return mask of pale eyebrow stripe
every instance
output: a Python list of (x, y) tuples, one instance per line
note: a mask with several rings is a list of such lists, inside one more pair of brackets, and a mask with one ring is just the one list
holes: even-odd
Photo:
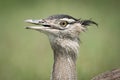
[(75, 22), (75, 20), (74, 19), (62, 18), (64, 19), (59, 19), (62, 20), (70, 22), (68, 23)]

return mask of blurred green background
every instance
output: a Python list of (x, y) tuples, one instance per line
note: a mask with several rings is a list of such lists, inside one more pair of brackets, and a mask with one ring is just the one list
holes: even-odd
[(88, 31), (80, 35), (81, 41), (80, 53), (77, 62), (77, 66), (78, 76), (79, 80), (90, 80), (91, 78), (99, 73), (106, 71), (111, 69), (120, 67), (120, 0), (50, 0), (0, 0), (0, 80), (50, 80), (50, 75), (52, 70), (51, 70), (53, 62), (53, 56), (47, 36), (43, 34), (36, 31), (31, 30), (27, 30), (23, 27), (30, 25), (26, 23), (25, 24), (24, 20), (29, 19), (36, 19), (45, 18), (51, 15), (56, 14), (61, 14), (61, 13), (70, 15), (77, 18), (88, 19), (93, 18), (91, 19), (95, 21), (99, 24), (98, 28), (94, 26), (89, 27)]

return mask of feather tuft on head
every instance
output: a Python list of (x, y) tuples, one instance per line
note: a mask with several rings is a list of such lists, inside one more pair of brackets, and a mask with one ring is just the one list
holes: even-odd
[(95, 22), (91, 20), (82, 20), (80, 21), (81, 25), (86, 26), (91, 26), (89, 25), (93, 24), (97, 26), (99, 25)]

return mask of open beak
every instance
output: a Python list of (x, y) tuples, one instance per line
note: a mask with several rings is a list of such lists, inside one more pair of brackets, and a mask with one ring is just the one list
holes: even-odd
[(37, 20), (27, 19), (29, 20), (25, 20), (25, 22), (33, 24), (35, 24), (35, 26), (27, 26), (26, 29), (30, 29), (39, 31), (44, 33), (48, 33), (55, 34), (59, 31), (58, 30), (53, 28), (48, 22), (43, 19)]
[(25, 22), (37, 25), (38, 26), (29, 26), (25, 28), (28, 29), (40, 29), (44, 27), (45, 28), (50, 28), (50, 25), (45, 21), (41, 19), (40, 20), (36, 20), (28, 19), (29, 20), (25, 20)]

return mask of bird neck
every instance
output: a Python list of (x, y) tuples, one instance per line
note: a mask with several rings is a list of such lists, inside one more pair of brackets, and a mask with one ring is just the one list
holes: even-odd
[(53, 69), (52, 76), (52, 80), (77, 80), (76, 64), (76, 59), (79, 45), (77, 41), (67, 40), (57, 40), (57, 44), (55, 40), (55, 43), (51, 43), (52, 48), (54, 52), (54, 60)]
[(76, 64), (76, 60), (73, 60), (73, 58), (71, 56), (61, 55), (63, 53), (57, 53), (59, 52), (56, 53), (55, 51), (54, 56), (54, 60), (53, 69), (52, 76), (52, 80), (77, 80)]

